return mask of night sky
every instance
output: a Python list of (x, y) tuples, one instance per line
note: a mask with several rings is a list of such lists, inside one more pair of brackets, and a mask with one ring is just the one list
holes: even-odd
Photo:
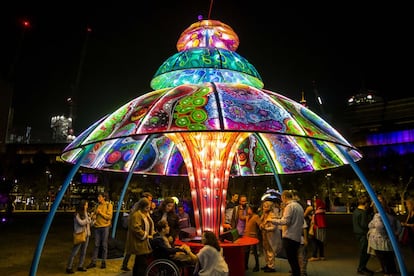
[[(181, 33), (202, 15), (207, 19), (211, 1), (203, 0), (152, 1), (118, 1), (114, 4), (86, 1), (67, 1), (63, 4), (50, 5), (22, 1), (0, 8), (0, 29), (1, 37), (0, 54), (1, 76), (6, 79), (11, 67), (15, 63), (14, 86), (14, 125), (21, 128), (32, 126), (32, 136), (43, 136), (50, 133), (50, 116), (68, 114), (69, 110), (66, 98), (75, 96), (76, 103), (75, 134), (79, 134), (91, 124), (136, 97), (151, 91), (150, 82), (158, 67), (169, 57), (177, 52), (176, 43)], [(299, 101), (303, 90), (310, 105), (316, 100), (311, 81), (315, 81), (318, 92), (323, 98), (330, 123), (335, 127), (335, 115), (345, 108), (347, 98), (362, 89), (374, 90), (386, 100), (401, 98), (408, 94), (409, 48), (408, 40), (412, 32), (409, 28), (408, 7), (401, 6), (396, 7), (375, 2), (370, 5), (356, 1), (328, 2), (323, 5), (296, 2), (262, 1), (241, 1), (217, 0), (213, 2), (210, 19), (219, 20), (231, 26), (238, 35), (241, 42), (237, 52), (255, 66), (264, 81), (265, 88)], [(73, 93), (88, 26), (93, 30), (89, 35), (77, 93)], [(30, 20), (32, 26), (24, 32), (23, 41), (21, 22), (24, 18)], [(18, 52), (20, 40), (22, 46)], [(315, 108), (316, 113), (322, 112)]]

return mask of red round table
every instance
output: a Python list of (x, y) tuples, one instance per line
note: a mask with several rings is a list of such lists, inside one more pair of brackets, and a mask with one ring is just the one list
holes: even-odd
[[(220, 243), (220, 245), (223, 249), (223, 254), (227, 263), (229, 267), (229, 276), (241, 276), (245, 275), (245, 250), (247, 246), (250, 246), (258, 243), (259, 241), (258, 239), (250, 237), (241, 237), (233, 242), (225, 241)], [(195, 253), (199, 251), (204, 245), (201, 243), (195, 242), (191, 242), (176, 240), (176, 245), (186, 244), (193, 249)]]

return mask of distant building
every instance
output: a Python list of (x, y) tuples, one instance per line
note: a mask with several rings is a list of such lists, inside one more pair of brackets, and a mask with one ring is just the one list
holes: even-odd
[(365, 149), (377, 147), (369, 151), (379, 155), (383, 150), (387, 151), (392, 150), (399, 154), (403, 154), (414, 153), (414, 97), (401, 99), (397, 100), (385, 101), (374, 93), (362, 93), (351, 98), (345, 111), (344, 116), (347, 134), (344, 135), (352, 144), (358, 147), (367, 148)]
[(55, 142), (68, 142), (72, 141), (75, 137), (73, 134), (72, 127), (72, 118), (68, 118), (62, 115), (60, 116), (55, 116), (51, 118), (51, 124), (50, 126), (52, 130), (52, 140)]

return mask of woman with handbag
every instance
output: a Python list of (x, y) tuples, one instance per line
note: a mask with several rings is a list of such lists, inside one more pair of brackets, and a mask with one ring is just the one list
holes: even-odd
[(405, 200), (407, 211), (407, 216), (406, 221), (400, 224), (404, 227), (403, 231), (407, 231), (407, 236), (406, 245), (408, 245), (414, 253), (414, 197), (410, 196)]
[(68, 260), (66, 268), (66, 274), (74, 274), (73, 267), (74, 260), (80, 249), (79, 261), (77, 271), (83, 272), (87, 271), (83, 266), (87, 249), (89, 238), (91, 234), (90, 229), (91, 219), (88, 213), (88, 201), (82, 200), (76, 209), (74, 216), (74, 233), (73, 231), (74, 242), (71, 254)]

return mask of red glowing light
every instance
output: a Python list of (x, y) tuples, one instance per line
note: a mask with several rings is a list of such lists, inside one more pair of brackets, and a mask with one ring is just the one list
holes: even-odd
[(30, 25), (30, 21), (26, 20), (24, 20), (22, 21), (23, 27), (28, 28), (29, 28), (31, 24)]

